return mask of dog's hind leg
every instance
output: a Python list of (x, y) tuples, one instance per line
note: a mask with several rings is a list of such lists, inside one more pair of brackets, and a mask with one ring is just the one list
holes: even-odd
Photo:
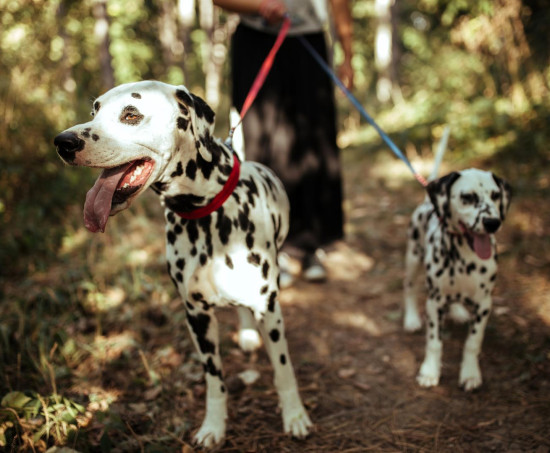
[(213, 311), (204, 300), (186, 301), (187, 317), (187, 324), (205, 371), (205, 377), (207, 390), (206, 405), (206, 414), (202, 424), (194, 439), (197, 444), (207, 448), (211, 447), (221, 442), (225, 435), (227, 412), (227, 392), (223, 380), (222, 366), (219, 348), (219, 342), (218, 323)]
[(465, 391), (474, 390), (482, 384), (482, 375), (480, 370), (478, 357), (480, 352), (486, 326), (490, 312), (492, 303), (489, 296), (483, 302), (476, 306), (472, 321), (471, 321), (466, 341), (464, 345), (462, 362), (460, 367), (459, 386), (463, 387)]
[(274, 382), (279, 398), (283, 421), (284, 431), (294, 437), (303, 438), (307, 436), (312, 425), (309, 417), (303, 405), (300, 397), (293, 367), (290, 358), (285, 333), (284, 323), (281, 310), (274, 291), (270, 297), (269, 303), (266, 312), (260, 315), (260, 321), (258, 325), (261, 334), (274, 370)]
[(418, 240), (418, 230), (411, 226), (409, 234), (409, 239), (407, 243), (407, 249), (405, 261), (404, 296), (404, 315), (403, 322), (404, 330), (408, 332), (414, 332), (420, 330), (422, 326), (422, 322), (419, 313), (417, 300), (417, 296), (420, 288), (418, 274), (422, 263), (423, 253), (422, 248)]
[(256, 327), (256, 322), (250, 309), (243, 307), (238, 307), (237, 309), (239, 320), (238, 342), (241, 349), (246, 352), (251, 352), (259, 348), (261, 344), (261, 339)]

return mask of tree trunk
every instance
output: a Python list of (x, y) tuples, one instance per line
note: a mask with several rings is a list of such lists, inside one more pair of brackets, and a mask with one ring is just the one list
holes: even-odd
[(182, 68), (184, 76), (184, 80), (186, 84), (189, 83), (189, 69), (186, 60), (185, 55), (191, 55), (193, 52), (193, 44), (190, 35), (196, 19), (195, 10), (195, 0), (178, 0), (177, 11), (180, 27), (180, 40), (183, 45), (182, 53), (183, 53), (182, 63)]
[(106, 91), (114, 86), (114, 75), (111, 62), (113, 61), (109, 49), (110, 44), (109, 33), (109, 23), (106, 6), (107, 0), (95, 0), (93, 6), (93, 13), (95, 20), (94, 34), (98, 47), (101, 77), (103, 87)]
[(397, 48), (395, 39), (397, 22), (396, 5), (395, 0), (375, 0), (375, 9), (378, 19), (378, 23), (375, 36), (375, 65), (378, 75), (376, 90), (378, 100), (383, 103), (389, 102), (391, 98), (395, 103), (401, 100), (401, 91), (397, 81)]
[(200, 0), (200, 24), (202, 29), (206, 31), (207, 38), (203, 44), (202, 50), (203, 60), (203, 70), (205, 74), (205, 99), (210, 106), (215, 110), (219, 106), (220, 100), (220, 89), (222, 68), (227, 54), (226, 42), (228, 38), (227, 33), (227, 29), (219, 24), (218, 17), (219, 11), (214, 9), (212, 0)]
[(58, 24), (60, 24), (59, 29), (59, 35), (63, 42), (63, 52), (60, 60), (61, 76), (61, 81), (64, 89), (70, 93), (74, 93), (76, 89), (76, 83), (72, 74), (72, 67), (67, 56), (67, 51), (69, 44), (69, 37), (64, 26), (62, 25), (66, 15), (66, 5), (64, 0), (61, 0), (56, 11), (56, 19)]
[(177, 61), (183, 55), (183, 43), (178, 40), (177, 19), (176, 9), (175, 6), (171, 0), (162, 0), (160, 5), (159, 24), (159, 39), (161, 44), (164, 63), (166, 68), (175, 65)]

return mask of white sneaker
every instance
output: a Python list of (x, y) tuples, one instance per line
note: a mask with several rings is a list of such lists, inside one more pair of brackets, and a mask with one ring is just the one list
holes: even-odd
[(302, 266), (303, 271), (302, 272), (303, 277), (306, 281), (313, 282), (324, 282), (327, 278), (327, 272), (321, 260), (324, 258), (324, 252), (319, 248), (315, 253), (307, 254), (304, 258)]

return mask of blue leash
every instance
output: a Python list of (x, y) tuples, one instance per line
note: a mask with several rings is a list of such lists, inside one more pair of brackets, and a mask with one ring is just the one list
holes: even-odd
[(427, 181), (419, 174), (415, 170), (410, 162), (389, 137), (377, 124), (372, 117), (368, 114), (360, 103), (344, 85), (341, 80), (337, 77), (333, 71), (311, 45), (303, 36), (297, 36), (297, 37), (321, 67), (330, 77), (333, 81), (343, 92), (357, 109), (366, 121), (375, 128), (378, 133), (390, 148), (394, 154), (406, 164), (416, 179), (425, 187), (427, 186)]

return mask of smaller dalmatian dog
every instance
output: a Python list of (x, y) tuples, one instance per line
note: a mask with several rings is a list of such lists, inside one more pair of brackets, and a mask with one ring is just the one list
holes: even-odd
[(259, 329), (274, 369), (274, 382), (278, 393), (285, 432), (299, 438), (307, 437), (312, 424), (301, 401), (286, 342), (283, 319), (279, 302), (279, 272), (277, 254), (288, 232), (289, 203), (282, 184), (268, 168), (253, 162), (240, 162), (232, 150), (213, 137), (214, 112), (201, 98), (191, 93), (183, 86), (174, 86), (151, 80), (118, 86), (94, 101), (91, 121), (71, 127), (57, 136), (54, 142), (63, 161), (69, 165), (102, 168), (103, 172), (87, 194), (84, 209), (85, 226), (92, 232), (104, 231), (108, 218), (125, 209), (150, 186), (158, 193), (165, 208), (168, 271), (184, 302), (188, 327), (204, 368), (207, 387), (205, 419), (195, 436), (196, 443), (207, 448), (220, 444), (225, 435), (228, 397), (223, 378), (215, 306), (238, 306), (241, 325), (238, 341), (243, 349), (252, 350), (260, 345)]
[[(428, 295), (426, 306), (426, 343), (425, 357), (417, 377), (418, 383), (424, 387), (438, 386), (440, 375), (442, 350), (441, 329), (445, 314), (459, 322), (468, 322), (468, 333), (464, 347), (459, 379), (459, 385), (468, 391), (478, 388), (483, 382), (478, 360), (484, 333), (492, 305), (491, 295), (496, 277), (497, 267), (496, 245), (494, 235), (500, 228), (507, 213), (511, 196), (510, 185), (490, 172), (473, 169), (453, 172), (439, 179), (431, 181), (427, 188), (428, 194), (424, 202), (414, 211), (409, 228), (405, 268), (404, 293), (404, 329), (409, 332), (418, 331), (422, 325), (417, 305), (418, 281), (417, 274), (420, 267), (424, 266)], [(437, 175), (440, 159), (436, 159), (433, 178)]]

